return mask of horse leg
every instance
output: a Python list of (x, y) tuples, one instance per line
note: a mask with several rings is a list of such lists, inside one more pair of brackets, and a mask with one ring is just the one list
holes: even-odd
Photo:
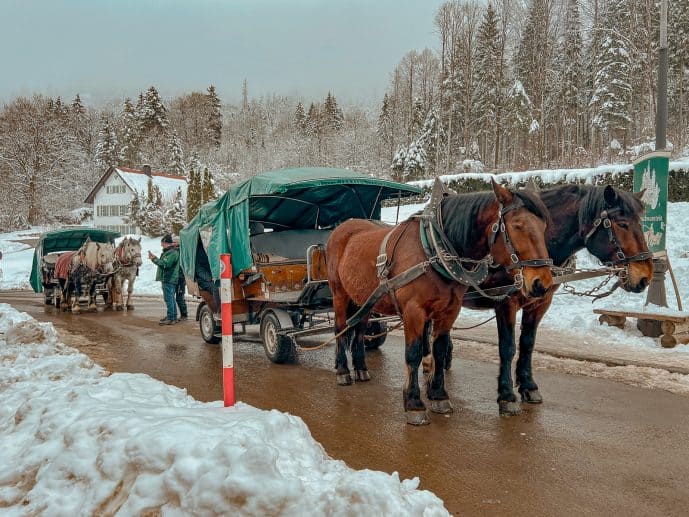
[(497, 401), (499, 405), (499, 413), (502, 415), (514, 415), (522, 413), (513, 390), (513, 382), (511, 374), (511, 367), (515, 352), (514, 332), (516, 317), (516, 310), (508, 303), (504, 303), (497, 306), (495, 310), (498, 328), (499, 342), (499, 349), (500, 363), (498, 381), (498, 396)]
[(426, 316), (421, 308), (416, 306), (407, 306), (404, 311), (405, 351), (406, 373), (406, 380), (403, 392), (403, 397), (406, 420), (410, 425), (425, 425), (430, 424), (430, 417), (422, 400), (418, 381), (419, 369), (423, 353), (424, 330), (426, 321)]
[(432, 321), (428, 321), (424, 327), (424, 335), (422, 352), (423, 354), (422, 364), (422, 368), (423, 374), (427, 376), (432, 374), (434, 369), (434, 365), (433, 356), (431, 352), (431, 344), (433, 337), (430, 332), (431, 330)]
[(436, 413), (446, 414), (452, 412), (453, 408), (450, 401), (444, 386), (445, 364), (447, 356), (447, 350), (451, 343), (449, 334), (449, 330), (442, 329), (434, 340), (432, 348), (433, 360), (434, 368), (427, 384), (427, 396), (429, 400), (429, 406), (430, 410)]
[(368, 323), (368, 319), (366, 318), (356, 325), (353, 333), (352, 350), (352, 360), (356, 382), (362, 382), (369, 381), (371, 378), (365, 363), (365, 333)]
[[(346, 350), (352, 334), (351, 329), (336, 338), (336, 360), (335, 364), (337, 384), (343, 386), (352, 384), (352, 379), (348, 365)], [(350, 303), (348, 296), (333, 285), (331, 288), (333, 295), (333, 308), (335, 315), (335, 331), (336, 335), (340, 334), (346, 327), (347, 313), (347, 308)]]
[(540, 394), (539, 389), (532, 376), (532, 355), (534, 347), (538, 325), (548, 309), (550, 305), (550, 299), (544, 302), (524, 307), (522, 313), (521, 333), (519, 343), (519, 355), (516, 367), (516, 377), (519, 392), (523, 401), (530, 403), (542, 403), (543, 400)]
[(114, 309), (118, 311), (122, 309), (122, 280), (119, 274), (116, 274), (112, 279), (112, 286), (110, 300)]
[(132, 276), (127, 277), (127, 294), (126, 307), (128, 311), (134, 310), (134, 306), (132, 300), (131, 302), (134, 285)]
[(89, 299), (88, 312), (97, 312), (96, 295), (96, 284), (94, 280), (89, 280)]
[(79, 303), (79, 299), (81, 294), (81, 281), (77, 274), (74, 279), (70, 280), (71, 284), (70, 291), (72, 311), (73, 314), (80, 314), (81, 312)]

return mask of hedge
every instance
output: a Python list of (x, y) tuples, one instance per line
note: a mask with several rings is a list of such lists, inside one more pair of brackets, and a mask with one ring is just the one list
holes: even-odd
[[(605, 184), (610, 184), (628, 191), (633, 191), (633, 167), (629, 165), (608, 165), (595, 168), (585, 169), (566, 169), (500, 173), (496, 174), (480, 173), (466, 173), (439, 177), (450, 188), (458, 192), (473, 192), (487, 189), (491, 178), (495, 178), (499, 183), (519, 188), (524, 186), (532, 180), (541, 188), (571, 183), (600, 185)], [(668, 193), (669, 202), (689, 201), (689, 161), (670, 162)], [(409, 183), (423, 188), (426, 194), (430, 193), (434, 180), (424, 180)]]

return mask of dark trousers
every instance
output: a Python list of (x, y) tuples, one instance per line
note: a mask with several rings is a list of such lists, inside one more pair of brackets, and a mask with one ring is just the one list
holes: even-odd
[(177, 311), (175, 303), (176, 289), (176, 284), (171, 282), (162, 282), (163, 295), (167, 310), (166, 318), (171, 321), (175, 321), (177, 318)]
[(182, 317), (188, 317), (188, 311), (185, 299), (186, 282), (184, 276), (180, 276), (177, 283), (175, 297), (177, 306), (179, 307), (180, 315)]

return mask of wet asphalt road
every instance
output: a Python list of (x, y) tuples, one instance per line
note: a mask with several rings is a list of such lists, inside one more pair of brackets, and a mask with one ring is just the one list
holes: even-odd
[[(352, 468), (399, 472), (402, 478), (420, 476), (422, 488), (434, 491), (452, 513), (464, 515), (689, 515), (689, 398), (660, 391), (642, 389), (604, 380), (544, 371), (535, 372), (546, 403), (539, 406), (522, 405), (526, 412), (513, 418), (498, 417), (495, 399), (497, 366), (462, 358), (461, 343), (446, 384), (456, 411), (451, 416), (433, 415), (432, 425), (419, 428), (405, 425), (402, 408), (403, 346), (401, 338), (392, 335), (379, 351), (367, 355), (373, 381), (342, 388), (335, 384), (333, 347), (302, 354), (298, 365), (274, 365), (267, 360), (260, 344), (235, 336), (235, 371), (238, 400), (262, 408), (273, 408), (300, 416), (332, 457), (343, 460)], [(42, 321), (52, 321), (66, 340), (112, 372), (143, 372), (170, 384), (182, 387), (198, 400), (208, 401), (222, 399), (220, 346), (203, 343), (194, 320), (171, 327), (159, 327), (156, 320), (163, 315), (162, 300), (136, 298), (137, 310), (127, 313), (103, 312), (73, 316), (43, 305), (41, 296), (25, 292), (0, 292), (0, 302), (9, 303)]]

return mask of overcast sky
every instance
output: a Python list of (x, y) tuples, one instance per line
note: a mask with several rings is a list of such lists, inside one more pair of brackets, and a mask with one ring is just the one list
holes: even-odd
[(383, 95), (390, 73), (407, 51), (437, 46), (433, 18), (442, 0), (0, 0), (0, 98), (6, 100), (21, 94), (41, 93), (71, 99), (78, 91), (87, 102), (132, 97), (152, 84), (157, 86), (164, 96), (205, 89), (211, 83), (215, 84), (223, 100), (234, 101), (240, 99), (242, 81), (247, 78), (250, 97), (268, 93), (301, 94), (307, 98), (322, 98), (330, 89), (340, 101), (378, 101)]

